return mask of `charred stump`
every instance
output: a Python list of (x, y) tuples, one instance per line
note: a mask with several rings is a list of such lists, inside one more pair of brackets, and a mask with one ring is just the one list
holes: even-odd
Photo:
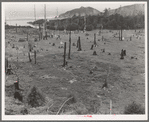
[(94, 50), (93, 55), (97, 55), (96, 50), (95, 52)]
[(31, 62), (32, 61), (30, 56), (30, 52), (28, 52), (29, 61)]
[(91, 45), (90, 51), (91, 50), (93, 50), (94, 45)]
[(65, 67), (66, 63), (66, 59), (65, 61), (66, 57), (66, 41), (64, 44), (64, 56), (63, 67)]
[(122, 48), (121, 53), (121, 58), (119, 59), (124, 59), (124, 52)]
[(36, 63), (36, 51), (34, 49), (34, 53), (35, 65)]
[(80, 35), (78, 38), (78, 51), (81, 51), (82, 50), (81, 47)]

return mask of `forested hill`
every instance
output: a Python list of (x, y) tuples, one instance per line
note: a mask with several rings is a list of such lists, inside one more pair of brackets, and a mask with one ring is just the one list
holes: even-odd
[[(111, 15), (107, 17), (107, 16), (102, 15), (101, 17), (100, 15), (88, 16), (86, 18), (86, 29), (89, 31), (95, 29), (100, 28), (100, 25), (103, 25), (103, 28), (106, 29), (120, 29), (122, 27), (124, 29), (133, 29), (144, 28), (145, 18), (144, 20), (144, 15), (139, 15), (132, 17), (130, 16), (124, 17), (118, 14), (114, 14), (116, 15)], [(53, 20), (48, 22), (48, 24), (47, 24), (49, 29), (56, 29), (63, 30), (65, 29), (70, 30), (68, 29), (75, 30), (83, 30), (85, 25), (84, 21), (84, 17), (76, 16), (74, 16), (74, 17), (61, 20)]]
[[(85, 25), (85, 19), (86, 21), (86, 29), (89, 31), (95, 29), (100, 28), (100, 25), (102, 25), (104, 29), (118, 29), (122, 27), (124, 29), (131, 29), (144, 28), (145, 21), (144, 14), (145, 11), (144, 4), (133, 4), (135, 5), (123, 6), (125, 7), (120, 7), (117, 9), (112, 10), (108, 9), (105, 9), (103, 13), (102, 13), (95, 9), (90, 7), (82, 7), (78, 9), (74, 9), (65, 13), (60, 15), (59, 18), (54, 19), (56, 20), (49, 20), (47, 23), (48, 29), (51, 29), (56, 30), (54, 29), (63, 30), (65, 29), (70, 30), (68, 29), (75, 30), (83, 30)], [(86, 18), (84, 17), (86, 14)]]
[(111, 15), (119, 14), (123, 16), (124, 17), (130, 16), (133, 17), (139, 15), (144, 15), (145, 9), (144, 4), (133, 4), (135, 5), (123, 6), (125, 7), (120, 7), (116, 9), (109, 10), (108, 13), (109, 17)]
[(68, 17), (66, 18), (70, 18), (74, 16), (79, 16), (92, 15), (90, 16), (95, 15), (99, 15), (103, 14), (99, 11), (91, 7), (79, 7), (81, 8), (74, 9), (66, 12), (58, 16), (61, 18), (62, 17), (63, 18)]

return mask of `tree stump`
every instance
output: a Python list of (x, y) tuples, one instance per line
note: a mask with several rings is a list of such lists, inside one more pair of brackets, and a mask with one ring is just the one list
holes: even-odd
[(66, 63), (66, 59), (65, 61), (66, 57), (66, 41), (64, 44), (64, 54), (63, 58), (64, 56), (63, 67), (65, 67)]
[(82, 50), (81, 47), (80, 35), (78, 38), (78, 51), (81, 51)]
[(15, 90), (19, 90), (19, 82), (17, 80), (14, 84)]
[(68, 59), (72, 59), (70, 58), (71, 50), (71, 34), (70, 32), (69, 43), (69, 50), (68, 55)]
[(15, 45), (13, 44), (12, 48), (15, 48)]
[(91, 45), (90, 51), (91, 50), (93, 50), (93, 46), (95, 45)]
[(75, 42), (74, 44), (73, 42), (72, 46), (76, 46)]
[(108, 87), (106, 80), (102, 87), (102, 90), (104, 88), (108, 88)]
[(102, 52), (105, 52), (105, 49), (103, 49)]
[(15, 91), (14, 96), (15, 99), (17, 99), (22, 102), (23, 101), (23, 97), (19, 91)]
[(55, 43), (53, 43), (52, 46), (55, 46)]
[(94, 45), (96, 46), (97, 45), (96, 42), (96, 33), (94, 33)]
[(123, 51), (124, 56), (126, 56), (126, 50)]
[(32, 61), (30, 56), (30, 52), (28, 52), (29, 61), (31, 62)]
[(124, 52), (122, 48), (121, 53), (121, 58), (119, 59), (124, 59)]
[(34, 53), (35, 65), (36, 63), (36, 51), (34, 49)]
[(94, 50), (93, 55), (97, 55), (96, 50), (95, 52)]

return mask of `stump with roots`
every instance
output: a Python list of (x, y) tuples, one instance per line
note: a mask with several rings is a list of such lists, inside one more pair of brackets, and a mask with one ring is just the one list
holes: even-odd
[(97, 55), (96, 50), (95, 52), (94, 50), (93, 55)]

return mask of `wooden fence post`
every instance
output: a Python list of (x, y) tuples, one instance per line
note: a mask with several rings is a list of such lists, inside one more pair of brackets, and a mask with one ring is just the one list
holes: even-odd
[(66, 41), (64, 44), (64, 58), (63, 65), (65, 68), (66, 62), (65, 60), (66, 56)]

